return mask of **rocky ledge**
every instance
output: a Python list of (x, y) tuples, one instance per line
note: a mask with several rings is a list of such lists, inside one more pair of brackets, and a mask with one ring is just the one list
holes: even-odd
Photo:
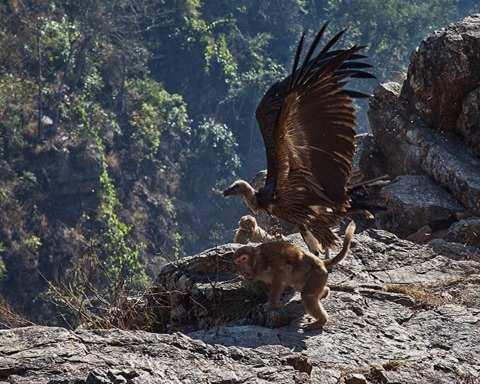
[[(480, 254), (476, 248), (438, 239), (427, 245), (419, 245), (399, 238), (388, 232), (369, 229), (357, 235), (350, 255), (330, 276), (331, 297), (324, 302), (331, 319), (322, 331), (305, 331), (303, 326), (309, 319), (303, 313), (299, 296), (291, 292), (285, 295), (284, 325), (274, 328), (268, 326), (268, 316), (251, 316), (262, 312), (258, 286), (247, 286), (236, 279), (232, 269), (231, 258), (237, 245), (226, 245), (166, 266), (160, 275), (157, 289), (165, 293), (170, 301), (158, 318), (167, 319), (169, 328), (183, 331), (166, 334), (113, 330), (96, 331), (84, 330), (70, 331), (60, 328), (33, 327), (0, 331), (0, 380), (12, 383), (264, 383), (478, 383), (480, 375)], [(299, 241), (298, 235), (291, 235), (290, 241)]]
[(210, 345), (182, 334), (156, 334), (138, 331), (104, 330), (89, 331), (81, 330), (75, 332), (60, 328), (35, 326), (0, 332), (0, 383), (77, 384), (138, 383), (138, 384), (161, 383), (308, 383), (310, 367), (304, 357), (281, 346), (273, 347), (268, 351)]

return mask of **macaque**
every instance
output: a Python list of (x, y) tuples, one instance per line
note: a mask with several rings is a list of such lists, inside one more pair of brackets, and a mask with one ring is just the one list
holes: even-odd
[(236, 231), (234, 238), (234, 242), (237, 243), (246, 244), (250, 242), (257, 242), (259, 243), (276, 240), (274, 236), (269, 234), (258, 225), (256, 219), (250, 215), (245, 216), (241, 217), (239, 223), (238, 222), (239, 227)]
[(319, 300), (328, 297), (330, 290), (326, 285), (328, 274), (334, 266), (344, 259), (349, 250), (356, 226), (352, 220), (347, 227), (341, 251), (331, 259), (323, 260), (295, 245), (284, 241), (277, 241), (254, 246), (243, 246), (234, 253), (234, 262), (239, 273), (244, 279), (264, 282), (269, 289), (269, 296), (267, 308), (274, 310), (279, 309), (281, 296), (286, 287), (291, 287), (300, 292), (305, 311), (317, 321), (308, 326), (314, 329), (323, 327), (328, 319), (328, 315)]

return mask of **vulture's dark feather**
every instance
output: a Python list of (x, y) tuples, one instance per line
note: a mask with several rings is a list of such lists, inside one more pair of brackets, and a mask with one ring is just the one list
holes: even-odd
[(349, 62), (351, 61), (343, 63), (340, 67), (342, 69), (359, 69), (372, 68), (372, 65), (368, 64), (369, 63), (357, 62)]
[(375, 78), (366, 70), (372, 66), (360, 60), (367, 58), (359, 52), (365, 47), (356, 45), (346, 49), (331, 49), (344, 34), (345, 30), (338, 32), (315, 54), (325, 33), (325, 24), (313, 39), (300, 65), (305, 38), (305, 33), (301, 37), (294, 57), (292, 70), (289, 76), (271, 86), (259, 103), (256, 114), (266, 149), (268, 170), (266, 184), (255, 194), (259, 207), (299, 227), (303, 234), (309, 231), (324, 247), (332, 247), (336, 238), (331, 229), (349, 209), (349, 198), (347, 186), (350, 177), (355, 146), (355, 129), (356, 123), (353, 99), (369, 97), (364, 93), (344, 88), (352, 78)]
[(335, 71), (335, 75), (340, 76), (344, 77), (343, 78), (347, 77), (358, 78), (368, 78), (373, 79), (377, 78), (374, 75), (367, 72), (358, 70), (350, 69), (347, 69), (343, 70), (339, 70)]
[(304, 40), (305, 36), (305, 32), (303, 32), (297, 48), (294, 60), (291, 77), (290, 82), (288, 89), (292, 89), (294, 84), (295, 84), (295, 76), (300, 58), (303, 47)]
[(321, 56), (327, 52), (343, 35), (347, 30), (348, 29), (344, 29), (337, 33), (325, 46), (321, 51), (319, 55), (320, 56)]
[(350, 97), (355, 98), (370, 98), (371, 96), (372, 95), (361, 92), (352, 90), (343, 90), (342, 93)]
[(311, 44), (306, 56), (300, 69), (297, 78), (296, 76), (297, 80), (294, 82), (293, 87), (295, 87), (298, 81), (301, 81), (303, 73), (309, 70), (308, 65), (313, 54), (319, 42), (323, 36), (324, 33), (327, 26), (328, 26), (328, 22), (322, 26), (322, 27)]
[(345, 30), (340, 32), (330, 40), (327, 44), (322, 50), (311, 62), (308, 66), (306, 75), (303, 77), (302, 82), (305, 82), (307, 78), (309, 73), (321, 71), (321, 67), (331, 60), (334, 59), (345, 52), (345, 50), (338, 50), (337, 54), (333, 55), (329, 55), (327, 47), (329, 46), (331, 47), (335, 42), (337, 40), (342, 36)]
[(310, 76), (306, 79), (305, 84), (308, 86), (314, 83), (323, 75), (329, 74), (333, 74), (352, 53), (357, 49), (353, 47), (349, 50), (345, 50), (341, 52), (335, 56), (326, 61), (321, 65), (316, 68), (316, 70), (311, 72)]

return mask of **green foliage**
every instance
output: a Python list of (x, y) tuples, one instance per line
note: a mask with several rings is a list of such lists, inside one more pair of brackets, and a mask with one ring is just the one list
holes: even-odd
[[(210, 188), (224, 184), (229, 180), (235, 177), (236, 173), (240, 166), (240, 159), (236, 151), (237, 145), (234, 135), (226, 125), (216, 122), (212, 119), (204, 119), (193, 131), (189, 143), (191, 149), (191, 153), (185, 162), (184, 175), (185, 182), (184, 191), (187, 195), (193, 195), (205, 185), (209, 185)], [(196, 201), (203, 198), (197, 194)], [(210, 166), (205, 167), (206, 163)]]
[(182, 253), (182, 246), (183, 236), (181, 233), (177, 232), (176, 232), (174, 236), (174, 240), (173, 253), (174, 259), (178, 260), (181, 257)]
[(126, 281), (128, 284), (139, 287), (144, 287), (148, 281), (141, 258), (141, 253), (144, 247), (144, 244), (134, 244), (128, 239), (131, 233), (132, 227), (121, 221), (117, 213), (121, 206), (117, 196), (114, 184), (108, 173), (102, 142), (98, 138), (97, 145), (101, 155), (102, 167), (100, 178), (101, 194), (101, 202), (98, 211), (98, 219), (104, 224), (103, 239), (102, 247), (107, 256), (105, 261), (107, 277), (113, 282)]
[(23, 243), (25, 247), (33, 253), (36, 254), (39, 250), (42, 245), (41, 239), (38, 236), (32, 235), (31, 236), (25, 239), (24, 239)]
[(25, 145), (23, 133), (25, 129), (28, 128), (29, 119), (33, 112), (33, 102), (31, 92), (34, 84), (30, 81), (22, 79), (11, 73), (2, 74), (0, 71), (0, 158), (6, 158), (12, 155), (19, 153)]
[(38, 187), (38, 182), (36, 177), (34, 173), (30, 171), (24, 171), (22, 175), (19, 179), (19, 180), (22, 185), (22, 189), (25, 191), (32, 191), (36, 188)]
[(130, 112), (130, 124), (132, 128), (132, 132), (131, 136), (133, 155), (137, 160), (142, 160), (147, 159), (151, 160), (158, 156), (163, 135), (167, 134), (167, 141), (179, 140), (180, 135), (188, 132), (188, 118), (186, 106), (181, 96), (169, 93), (157, 82), (153, 80), (135, 80), (127, 82), (128, 94), (128, 108)]
[(237, 77), (238, 66), (236, 62), (234, 57), (228, 48), (227, 37), (223, 34), (219, 36), (218, 40), (210, 40), (206, 48), (205, 58), (206, 64), (206, 69), (207, 73), (210, 69), (214, 59), (221, 67), (225, 76), (225, 81), (228, 83), (234, 81)]
[(66, 16), (63, 16), (57, 20), (46, 17), (42, 17), (38, 19), (40, 32), (40, 44), (41, 42), (43, 56), (49, 70), (51, 70), (53, 76), (60, 69), (70, 60), (70, 56), (72, 52), (74, 42), (80, 38), (81, 34), (74, 22), (68, 21)]
[(374, 0), (328, 0), (326, 6), (327, 13), (333, 21), (333, 26), (338, 29), (349, 26), (347, 41), (368, 45), (366, 51), (375, 67), (375, 71), (381, 80), (387, 79), (397, 72), (404, 71), (410, 53), (428, 33), (439, 27), (446, 25), (455, 13), (457, 0), (433, 0), (423, 1), (409, 0), (405, 1), (391, 0), (382, 1)]

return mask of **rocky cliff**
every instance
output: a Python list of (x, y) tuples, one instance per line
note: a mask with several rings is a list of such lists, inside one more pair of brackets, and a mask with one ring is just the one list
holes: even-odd
[(369, 117), (372, 134), (360, 163), (363, 171), (368, 174), (373, 171), (375, 176), (386, 172), (394, 179), (392, 184), (382, 190), (381, 194), (387, 211), (378, 215), (377, 226), (416, 241), (427, 242), (435, 237), (444, 237), (448, 231), (450, 240), (465, 241), (465, 245), (478, 245), (479, 236), (475, 224), (480, 213), (480, 164), (477, 137), (480, 133), (480, 115), (477, 104), (474, 100), (480, 86), (479, 72), (480, 38), (480, 16), (476, 15), (450, 26), (427, 37), (413, 54), (406, 78), (402, 84), (391, 82), (379, 86), (370, 102)]
[[(138, 320), (134, 327), (156, 332), (49, 328), (36, 326), (0, 331), (0, 382), (21, 383), (290, 383), (392, 384), (397, 383), (480, 383), (480, 162), (477, 137), (480, 133), (480, 113), (475, 101), (480, 87), (480, 16), (472, 16), (426, 38), (414, 53), (404, 82), (381, 84), (370, 102), (369, 117), (372, 134), (363, 138), (359, 150), (358, 168), (365, 178), (389, 175), (391, 182), (378, 184), (374, 189), (359, 192), (359, 198), (371, 202), (376, 215), (375, 222), (355, 236), (351, 253), (329, 278), (332, 295), (324, 302), (331, 319), (322, 331), (307, 331), (302, 327), (308, 323), (298, 295), (288, 291), (283, 299), (286, 308), (273, 317), (261, 308), (266, 295), (260, 285), (242, 283), (234, 273), (232, 255), (238, 244), (226, 244), (166, 265), (161, 269), (154, 288), (143, 297), (137, 309)], [(298, 235), (292, 234), (288, 240), (303, 245)]]
[[(479, 249), (437, 239), (429, 245), (420, 245), (401, 239), (386, 231), (368, 230), (356, 236), (351, 255), (330, 276), (331, 297), (324, 302), (331, 319), (323, 331), (304, 331), (302, 327), (308, 322), (297, 294), (287, 294), (284, 299), (286, 306), (280, 322), (272, 320), (261, 308), (262, 297), (258, 286), (245, 286), (234, 276), (231, 258), (237, 245), (226, 245), (166, 266), (160, 274), (155, 296), (161, 303), (154, 312), (166, 331), (182, 331), (174, 334), (154, 334), (140, 331), (90, 330), (67, 331), (61, 328), (32, 327), (0, 331), (0, 380), (17, 383), (257, 383), (478, 383), (480, 372), (480, 298), (478, 287), (480, 280), (480, 256)], [(291, 235), (290, 241), (301, 242), (297, 235)]]

